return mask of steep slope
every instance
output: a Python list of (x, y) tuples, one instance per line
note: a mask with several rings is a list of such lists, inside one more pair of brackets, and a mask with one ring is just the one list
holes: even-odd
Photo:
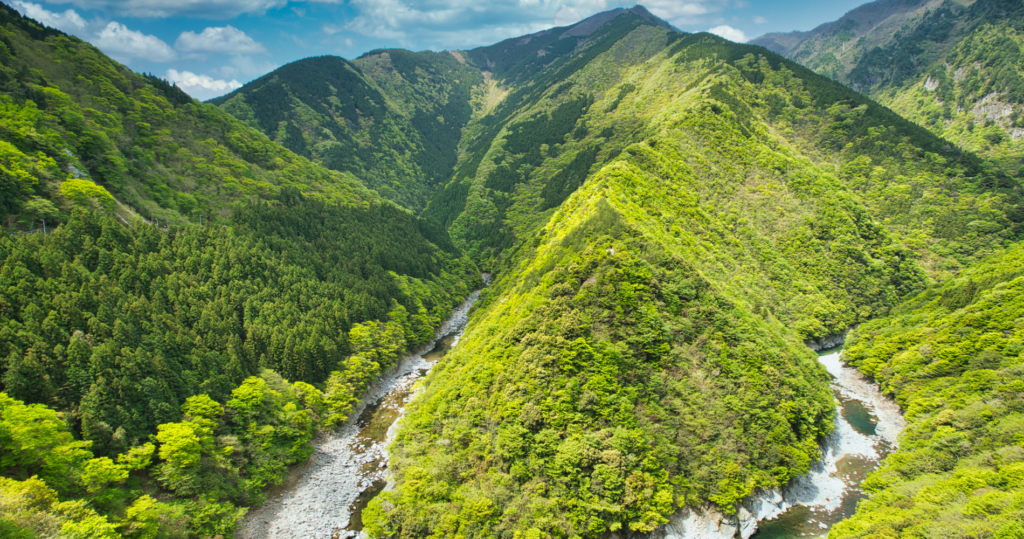
[[(372, 536), (594, 536), (652, 530), (677, 508), (712, 503), (730, 512), (757, 489), (778, 486), (807, 471), (834, 413), (823, 372), (801, 343), (889, 311), (905, 294), (1020, 235), (1017, 185), (982, 175), (977, 160), (870, 100), (759, 47), (736, 45), (710, 34), (673, 34), (635, 17), (619, 16), (532, 77), (530, 86), (512, 86), (504, 102), (468, 128), (481, 134), (468, 143), (454, 179), (428, 208), (473, 255), (502, 269), (502, 277), (486, 293), (461, 345), (432, 372), (391, 449), (396, 488), (373, 500), (364, 519)], [(497, 246), (476, 227), (483, 221), (509, 239)]]
[(1017, 537), (1024, 534), (1024, 451), (1021, 447), (1021, 433), (1024, 426), (1024, 254), (1024, 246), (1019, 245), (982, 261), (942, 286), (929, 289), (903, 305), (891, 316), (861, 325), (844, 354), (847, 360), (876, 380), (904, 407), (909, 425), (898, 452), (890, 456), (863, 484), (872, 497), (860, 504), (856, 516), (836, 526), (830, 537), (930, 536)]
[(556, 27), (532, 34), (508, 39), (498, 43), (462, 52), (465, 57), (481, 69), (488, 71), (505, 83), (524, 82), (562, 57), (570, 54), (582, 45), (586, 45), (596, 31), (600, 35), (624, 20), (639, 20), (650, 25), (676, 31), (671, 25), (655, 16), (641, 5), (628, 9), (619, 8), (599, 13), (567, 27)]
[(1024, 9), (1019, 2), (1008, 0), (932, 0), (924, 2), (904, 2), (897, 0), (879, 0), (857, 8), (840, 19), (805, 33), (768, 34), (751, 41), (780, 53), (868, 95), (941, 136), (990, 160), (993, 171), (1018, 177), (1024, 176), (1024, 56), (1020, 51), (1024, 43)]
[(450, 309), (481, 284), (478, 268), (455, 248), (445, 230), (372, 192), (350, 174), (327, 170), (292, 152), (214, 106), (197, 102), (163, 81), (131, 72), (86, 44), (1, 7), (0, 12), (0, 195), (5, 221), (26, 228), (45, 217), (47, 233), (32, 234), (0, 228), (0, 537), (230, 537), (246, 506), (261, 503), (268, 488), (284, 482), (289, 465), (304, 462), (312, 453), (311, 437), (344, 421), (366, 388), (410, 349), (427, 342)]
[[(1024, 214), (1019, 184), (987, 169), (979, 159), (857, 93), (760, 47), (733, 44), (710, 34), (680, 34), (637, 8), (596, 16), (573, 27), (448, 56), (384, 51), (350, 62), (318, 58), (326, 87), (286, 69), (296, 84), (272, 77), (222, 103), (259, 126), (261, 94), (312, 98), (276, 111), (284, 137), (332, 121), (353, 138), (338, 148), (392, 133), (408, 152), (350, 165), (416, 163), (417, 137), (407, 127), (422, 106), (456, 106), (465, 125), (422, 124), (443, 133), (456, 161), (419, 219), (388, 203), (355, 204), (357, 196), (273, 186), (260, 197), (241, 195), (223, 227), (123, 227), (108, 215), (80, 211), (54, 233), (1, 238), (0, 302), (3, 386), (17, 397), (0, 396), (2, 464), (0, 532), (89, 535), (137, 534), (230, 536), (241, 506), (259, 503), (266, 487), (281, 484), (288, 466), (308, 458), (310, 437), (348, 415), (354, 396), (428, 332), (441, 311), (479, 282), (467, 253), (499, 278), (483, 295), (460, 344), (427, 378), (392, 447), (395, 487), (371, 502), (362, 518), (372, 536), (597, 537), (652, 531), (679, 507), (716, 505), (729, 513), (757, 489), (779, 486), (810, 469), (835, 412), (826, 374), (804, 344), (892, 311), (902, 300), (1021, 237)], [(463, 109), (456, 99), (433, 104), (455, 71), (430, 71), (435, 60), (478, 70)], [(222, 120), (325, 178), (345, 178), (298, 157), (212, 106), (183, 105)], [(45, 451), (35, 451), (32, 424), (46, 424)], [(354, 113), (359, 129), (339, 119)], [(66, 420), (38, 402), (61, 408)], [(429, 185), (423, 175), (405, 185)]]
[[(705, 82), (704, 95), (735, 116), (745, 134), (752, 135), (758, 124), (774, 137), (770, 149), (780, 144), (836, 177), (837, 184), (856, 191), (872, 217), (902, 237), (915, 240), (908, 243), (924, 261), (926, 271), (937, 277), (970, 261), (977, 250), (992, 249), (1003, 238), (1015, 237), (1019, 232), (1021, 194), (1013, 190), (1016, 182), (982, 173), (976, 159), (861, 96), (774, 55), (744, 60), (746, 54), (763, 55), (764, 49), (746, 46), (727, 47), (706, 36), (681, 36), (644, 23), (639, 18), (619, 17), (591, 36), (589, 42), (549, 65), (527, 85), (511, 86), (509, 95), (489, 114), (470, 123), (463, 154), (454, 176), (423, 213), (448, 227), (457, 244), (483, 263), (496, 268), (553, 215), (560, 203), (602, 165), (617, 157), (626, 146), (643, 140), (666, 128), (662, 118), (673, 106), (674, 92)], [(721, 170), (738, 177), (797, 174), (805, 163), (775, 166), (746, 157), (705, 164), (702, 200), (727, 208), (734, 192)], [(738, 64), (747, 88), (737, 98), (711, 75), (715, 68), (703, 65), (707, 55), (717, 55), (731, 65)], [(769, 234), (772, 244), (817, 210), (803, 208), (776, 223), (766, 216), (757, 225), (778, 230)], [(676, 69), (690, 69), (708, 76), (692, 78), (652, 67), (664, 62), (668, 50), (676, 50)], [(836, 331), (846, 322), (835, 319), (834, 323), (809, 322), (817, 329), (808, 333)], [(765, 79), (799, 83), (799, 89), (765, 89)], [(794, 323), (804, 317), (788, 307), (779, 315)], [(798, 281), (808, 276), (791, 268), (777, 270)], [(735, 208), (738, 215), (753, 219), (753, 208)], [(701, 144), (690, 159), (696, 159), (706, 148)], [(744, 149), (753, 156), (762, 150), (756, 147)], [(838, 288), (833, 296), (846, 296)], [(778, 71), (769, 77), (761, 71)]]
[[(633, 16), (655, 26), (671, 29), (669, 24), (650, 14), (644, 7), (639, 6), (626, 10), (621, 8), (598, 14), (568, 27), (559, 27), (467, 51), (414, 53), (396, 49), (372, 51), (352, 61), (330, 56), (299, 60), (251, 82), (231, 93), (210, 101), (298, 153), (330, 169), (352, 172), (386, 197), (418, 210), (451, 178), (465, 128), (476, 110), (478, 116), (488, 110), (487, 97), (501, 96), (501, 88), (516, 83), (529, 84), (532, 77), (591, 38), (591, 34), (624, 17)], [(476, 133), (470, 132), (466, 140), (472, 141)]]
[(457, 157), (456, 150), (463, 128), (472, 114), (471, 89), (483, 83), (483, 77), (477, 69), (465, 65), (450, 53), (412, 52), (401, 50), (371, 51), (352, 62), (331, 56), (304, 59), (287, 65), (211, 102), (297, 153), (333, 170), (351, 172), (386, 197), (415, 209), (421, 209), (432, 194), (435, 186), (446, 180)]
[(148, 219), (180, 223), (226, 218), (234, 205), (274, 194), (285, 185), (334, 201), (354, 204), (379, 198), (351, 175), (329, 171), (293, 154), (215, 107), (198, 103), (163, 80), (129, 71), (83, 41), (43, 26), (0, 4), (0, 159), (5, 170), (0, 176), (0, 218), (6, 226), (32, 227), (41, 218), (53, 223), (66, 219), (71, 208), (77, 205), (115, 207), (114, 197), (127, 206), (117, 210), (124, 219), (133, 211)]

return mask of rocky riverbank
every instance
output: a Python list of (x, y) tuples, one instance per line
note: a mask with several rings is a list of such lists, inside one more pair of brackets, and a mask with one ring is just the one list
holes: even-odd
[(809, 340), (805, 341), (805, 345), (817, 352), (832, 349), (841, 346), (845, 343), (847, 332), (844, 332), (837, 334)]
[(328, 539), (334, 537), (354, 537), (357, 533), (350, 530), (353, 518), (369, 498), (385, 484), (388, 465), (387, 445), (395, 423), (412, 397), (415, 381), (427, 373), (441, 356), (456, 344), (465, 327), (469, 311), (480, 292), (474, 292), (467, 300), (457, 307), (435, 334), (435, 341), (408, 356), (381, 377), (368, 391), (347, 422), (314, 442), (315, 450), (309, 461), (295, 470), (293, 477), (261, 507), (250, 510), (236, 536), (240, 539)]
[(669, 523), (650, 535), (650, 539), (747, 539), (756, 535), (760, 527), (768, 528), (764, 537), (779, 538), (824, 535), (832, 525), (851, 513), (860, 497), (859, 484), (882, 457), (896, 447), (905, 422), (898, 406), (879, 392), (879, 388), (853, 368), (842, 363), (839, 350), (820, 355), (819, 360), (833, 377), (832, 385), (837, 401), (836, 428), (822, 447), (822, 459), (813, 465), (809, 474), (792, 481), (784, 487), (756, 493), (744, 503), (735, 515), (726, 515), (713, 506), (697, 509), (685, 508), (673, 515)]

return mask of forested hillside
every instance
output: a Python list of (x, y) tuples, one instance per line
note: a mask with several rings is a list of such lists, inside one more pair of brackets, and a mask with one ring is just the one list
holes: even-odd
[(1021, 447), (1024, 417), (1024, 247), (1018, 245), (985, 260), (941, 286), (931, 288), (909, 301), (890, 317), (874, 320), (859, 327), (845, 353), (847, 360), (880, 383), (906, 411), (908, 423), (899, 451), (885, 460), (882, 466), (862, 484), (871, 495), (853, 518), (838, 525), (829, 536), (838, 538), (900, 536), (951, 537), (956, 536), (1010, 538), (1024, 535), (1024, 451)]
[(1019, 238), (1022, 200), (1015, 180), (987, 173), (980, 160), (847, 88), (758, 47), (736, 45), (709, 34), (681, 35), (625, 14), (612, 20), (511, 91), (489, 116), (470, 123), (465, 151), (452, 181), (425, 212), (448, 225), (455, 241), (484, 263), (503, 269), (501, 279), (489, 289), (462, 345), (433, 373), (391, 450), (398, 487), (372, 501), (366, 521), (373, 536), (420, 536), (439, 532), (453, 536), (585, 536), (653, 530), (679, 507), (712, 503), (729, 512), (757, 489), (783, 485), (819, 456), (817, 443), (832, 427), (832, 407), (823, 372), (800, 344), (887, 313), (905, 297)]
[(368, 53), (351, 62), (331, 56), (304, 59), (285, 66), (211, 102), (297, 153), (333, 170), (351, 172), (384, 196), (417, 210), (423, 207), (438, 185), (447, 179), (457, 157), (456, 151), (464, 127), (472, 115), (471, 90), (484, 82), (480, 70), (463, 65), (453, 54), (426, 52), (414, 53), (403, 50), (381, 50)]
[(227, 218), (233, 206), (273, 195), (282, 187), (291, 186), (328, 200), (352, 204), (380, 198), (351, 175), (329, 171), (293, 154), (215, 107), (199, 103), (159, 78), (131, 72), (87, 43), (41, 25), (0, 4), (0, 161), (5, 169), (0, 181), (0, 222), (7, 227), (38, 228), (40, 219), (48, 219), (51, 224), (66, 220), (74, 206), (112, 208), (125, 220), (137, 215), (153, 222), (158, 218), (163, 224)]
[[(231, 503), (245, 506), (260, 502), (263, 487), (280, 483), (289, 464), (307, 459), (311, 434), (344, 419), (364, 387), (408, 349), (430, 340), (441, 321), (480, 281), (474, 264), (454, 252), (444, 232), (390, 204), (353, 208), (305, 198), (294, 189), (285, 189), (274, 204), (257, 203), (237, 209), (226, 226), (161, 229), (145, 224), (127, 227), (111, 216), (76, 210), (69, 222), (51, 233), (0, 237), (0, 386), (8, 398), (61, 411), (61, 426), (75, 436), (79, 454), (107, 458), (143, 447), (157, 434), (160, 460), (149, 469), (149, 455), (126, 489), (127, 468), (109, 492), (89, 484), (87, 456), (66, 464), (85, 467), (82, 479), (55, 471), (64, 468), (54, 441), (29, 438), (34, 418), (1, 414), (15, 436), (0, 439), (5, 476), (24, 480), (37, 473), (61, 498), (83, 499), (116, 522), (127, 504), (158, 484), (188, 501), (200, 492), (221, 511), (232, 513)], [(245, 414), (199, 418), (185, 404), (199, 398), (214, 408), (249, 390), (254, 376), (270, 385), (265, 396), (247, 396)], [(188, 520), (181, 533), (205, 535), (200, 508), (185, 503), (164, 508)], [(183, 427), (168, 427), (184, 417), (199, 420), (197, 444), (179, 450), (194, 456), (173, 456)], [(237, 518), (223, 515), (218, 526), (231, 531)], [(278, 427), (256, 433), (249, 421)], [(31, 448), (48, 447), (41, 456)], [(427, 238), (450, 249), (446, 253)]]
[[(455, 248), (445, 230), (382, 198), (349, 173), (332, 172), (285, 148), (212, 105), (199, 103), (160, 79), (130, 72), (86, 43), (35, 23), (0, 5), (0, 195), (5, 226), (0, 231), (0, 534), (4, 537), (211, 537), (232, 535), (240, 517), (284, 479), (289, 467), (310, 457), (312, 436), (345, 420), (367, 386), (411, 348), (427, 342), (451, 309), (482, 283), (476, 266)], [(47, 233), (23, 233), (24, 229), (39, 228), (45, 218)]]
[[(16, 537), (229, 537), (242, 516), (312, 453), (312, 437), (345, 421), (358, 397), (409, 348), (427, 341), (450, 308), (482, 284), (479, 267), (497, 276), (481, 294), (460, 342), (423, 380), (390, 449), (393, 486), (375, 498), (360, 517), (372, 537), (621, 537), (653, 531), (683, 506), (735, 513), (746, 497), (808, 473), (836, 419), (828, 375), (805, 344), (861, 325), (851, 357), (899, 398), (919, 429), (868, 483), (877, 496), (836, 533), (880, 536), (909, 528), (939, 536), (952, 528), (940, 505), (984, 535), (1015, 533), (1015, 369), (1013, 290), (1024, 229), (1024, 192), (1004, 161), (972, 152), (859, 93), (762, 47), (736, 44), (707, 33), (684, 34), (637, 6), (475, 50), (440, 53), (382, 50), (351, 61), (328, 56), (294, 62), (206, 105), (157, 79), (133, 74), (84, 43), (5, 11), (3, 31), (3, 188), (13, 194), (5, 218), (26, 230), (46, 216), (50, 234), (0, 233), (0, 534)], [(170, 221), (169, 228), (155, 227), (132, 214)], [(918, 13), (907, 5), (886, 15)]]
[(1024, 74), (1024, 6), (1016, 0), (932, 0), (921, 2), (879, 0), (857, 8), (840, 19), (809, 32), (786, 34), (768, 34), (751, 41), (769, 48), (864, 93), (950, 141), (984, 156), (991, 170), (1019, 178), (1024, 176)]

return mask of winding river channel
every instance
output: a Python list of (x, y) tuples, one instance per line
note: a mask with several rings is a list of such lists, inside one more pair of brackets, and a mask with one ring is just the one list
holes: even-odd
[(650, 535), (650, 539), (781, 539), (824, 537), (832, 526), (852, 514), (863, 495), (858, 485), (884, 456), (896, 448), (899, 435), (905, 425), (900, 409), (893, 401), (882, 395), (876, 385), (841, 360), (841, 346), (820, 352), (819, 359), (831, 376), (837, 411), (834, 430), (823, 444), (821, 460), (814, 464), (807, 475), (794, 479), (786, 487), (758, 492), (743, 503), (735, 515), (725, 515), (712, 506), (700, 509), (684, 508), (670, 517), (670, 522)]
[[(790, 539), (826, 536), (832, 526), (853, 514), (857, 504), (864, 496), (859, 485), (885, 455), (896, 449), (898, 436), (906, 425), (898, 405), (881, 394), (876, 384), (866, 378), (858, 371), (842, 362), (840, 347), (818, 353), (819, 359), (833, 378), (832, 384), (837, 404), (837, 433), (829, 441), (829, 449), (833, 452), (824, 459), (827, 477), (823, 476), (820, 468), (807, 477), (820, 493), (810, 500), (795, 496), (791, 507), (775, 518), (760, 523), (753, 537), (757, 539)], [(821, 493), (828, 493), (822, 504)]]
[(435, 333), (435, 341), (408, 355), (380, 378), (368, 392), (347, 422), (314, 442), (315, 452), (306, 463), (292, 470), (288, 480), (272, 494), (263, 506), (250, 510), (236, 536), (241, 539), (325, 539), (355, 537), (362, 528), (361, 514), (366, 505), (386, 484), (388, 465), (387, 445), (393, 437), (396, 422), (415, 393), (413, 387), (459, 340), (466, 326), (469, 311), (479, 294), (478, 290), (455, 309), (450, 316)]
[[(387, 445), (393, 438), (399, 419), (415, 393), (414, 386), (458, 342), (465, 329), (468, 313), (479, 292), (475, 292), (458, 307), (436, 333), (434, 342), (405, 357), (372, 387), (347, 423), (315, 441), (315, 453), (305, 464), (294, 469), (285, 484), (272, 493), (264, 506), (249, 511), (238, 534), (241, 539), (341, 539), (360, 536), (362, 509), (387, 484), (388, 466)], [(819, 360), (831, 375), (837, 410), (836, 428), (823, 445), (823, 458), (806, 474), (783, 488), (760, 492), (748, 499), (735, 515), (724, 515), (713, 508), (684, 508), (670, 517), (670, 522), (650, 535), (650, 539), (799, 539), (825, 536), (833, 525), (850, 516), (863, 494), (858, 486), (884, 456), (896, 448), (898, 435), (906, 425), (897, 404), (882, 395), (875, 384), (841, 361), (841, 347), (819, 352)]]

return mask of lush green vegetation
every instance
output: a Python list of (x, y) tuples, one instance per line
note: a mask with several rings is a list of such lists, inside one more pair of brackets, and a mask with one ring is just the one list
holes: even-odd
[[(305, 382), (290, 383), (268, 369), (243, 381), (222, 405), (204, 394), (189, 397), (181, 406), (181, 421), (161, 424), (156, 435), (112, 458), (92, 454), (89, 441), (77, 441), (68, 430), (67, 417), (42, 404), (28, 405), (0, 392), (0, 530), (4, 537), (156, 538), (231, 537), (247, 506), (262, 502), (265, 488), (281, 484), (289, 465), (308, 459), (312, 449), (308, 442), (319, 429), (330, 427), (345, 419), (352, 406), (352, 391), (361, 391), (366, 380), (356, 380), (349, 369), (333, 374), (324, 392)], [(400, 354), (402, 342), (395, 340), (392, 348), (369, 348), (352, 357), (394, 360)], [(352, 340), (377, 331), (372, 324), (353, 328)], [(361, 373), (373, 376), (385, 363)]]
[(1024, 389), (1024, 248), (1019, 245), (983, 261), (943, 285), (928, 289), (901, 306), (892, 316), (862, 324), (844, 353), (844, 358), (875, 379), (905, 409), (908, 423), (898, 452), (888, 457), (862, 484), (872, 496), (860, 504), (856, 516), (836, 526), (828, 537), (1021, 537), (1024, 533)]
[(334, 56), (310, 58), (291, 63), (247, 84), (236, 91), (210, 101), (295, 152), (333, 170), (351, 172), (384, 196), (419, 210), (433, 194), (435, 186), (448, 178), (455, 163), (463, 128), (472, 115), (471, 89), (484, 81), (479, 71), (462, 64), (451, 53), (413, 52), (401, 50), (376, 50), (351, 62)]
[(295, 197), (277, 206), (258, 205), (238, 211), (230, 227), (190, 227), (164, 232), (150, 226), (125, 227), (111, 219), (79, 211), (69, 223), (50, 234), (0, 238), (0, 299), (1, 371), (8, 395), (27, 402), (48, 404), (64, 411), (101, 455), (124, 450), (155, 432), (156, 425), (179, 418), (178, 408), (185, 398), (202, 392), (222, 401), (238, 383), (268, 367), (290, 379), (320, 384), (353, 353), (347, 335), (355, 323), (399, 317), (409, 344), (427, 342), (435, 328), (477, 279), (473, 265), (435, 247), (418, 231), (423, 222), (388, 204), (364, 209), (332, 206)]
[[(350, 175), (328, 171), (291, 152), (213, 106), (200, 104), (158, 78), (133, 74), (88, 45), (22, 17), (4, 6), (0, 12), (0, 134), (0, 183), (3, 217), (13, 229), (0, 231), (0, 535), (16, 537), (228, 537), (248, 506), (261, 503), (266, 489), (282, 482), (289, 466), (307, 459), (312, 435), (345, 419), (362, 391), (409, 348), (426, 342), (454, 305), (481, 284), (478, 269), (456, 250), (444, 229), (380, 198)], [(20, 233), (46, 219), (49, 234)], [(439, 132), (450, 128), (433, 126), (438, 143), (455, 144)]]
[[(0, 436), (3, 476), (19, 481), (2, 486), (29, 500), (0, 510), (0, 517), (42, 534), (43, 524), (68, 526), (84, 518), (135, 537), (133, 513), (141, 503), (168, 535), (210, 536), (227, 534), (244, 512), (233, 508), (261, 503), (263, 489), (281, 483), (288, 467), (309, 457), (311, 435), (344, 419), (364, 388), (410, 347), (427, 342), (443, 318), (480, 280), (473, 264), (428, 242), (436, 235), (451, 249), (444, 232), (388, 204), (359, 208), (331, 205), (286, 189), (276, 204), (259, 203), (238, 210), (227, 227), (188, 227), (164, 231), (148, 225), (128, 227), (101, 213), (76, 210), (69, 222), (51, 233), (0, 237), (0, 378), (5, 399), (18, 399), (4, 411)], [(37, 439), (38, 414), (60, 424), (51, 441)], [(110, 459), (146, 447), (145, 464), (120, 466)], [(40, 516), (28, 510), (37, 496), (48, 500)]]
[[(199, 104), (159, 79), (132, 74), (83, 43), (4, 11), (0, 51), (0, 186), (7, 223), (27, 228), (47, 218), (52, 234), (0, 234), (0, 533), (19, 536), (229, 537), (242, 514), (310, 453), (311, 436), (344, 420), (364, 388), (409, 347), (425, 342), (453, 305), (480, 284), (477, 266), (498, 271), (499, 280), (483, 293), (464, 340), (430, 375), (391, 451), (397, 488), (374, 499), (362, 519), (373, 536), (584, 537), (653, 530), (679, 507), (715, 504), (729, 513), (755, 489), (779, 486), (808, 470), (835, 412), (826, 374), (802, 343), (862, 324), (851, 358), (899, 398), (920, 428), (868, 483), (877, 495), (838, 533), (947, 532), (946, 505), (964, 525), (1012, 536), (1020, 508), (1017, 471), (1020, 331), (1014, 291), (1020, 247), (971, 267), (1022, 238), (1024, 195), (1002, 160), (980, 159), (856, 92), (759, 47), (733, 44), (709, 34), (678, 34), (639, 11), (624, 12), (583, 36), (550, 32), (458, 54), (377, 50), (351, 62), (327, 56), (290, 64), (211, 104)], [(975, 28), (978, 45), (960, 45), (945, 58), (995, 71), (995, 78), (933, 74), (942, 103), (1016, 90), (1006, 53), (1020, 36), (1012, 25)], [(947, 41), (962, 28), (938, 12), (911, 37)], [(897, 85), (911, 85), (918, 60), (893, 48)], [(180, 225), (204, 216), (206, 226), (151, 227), (132, 211)], [(388, 198), (424, 211), (420, 218), (366, 189), (356, 176)]]
[(608, 531), (653, 531), (677, 505), (711, 502), (730, 509), (755, 488), (776, 486), (805, 471), (818, 454), (817, 439), (831, 428), (832, 398), (812, 354), (727, 299), (680, 256), (664, 251), (659, 238), (646, 236), (631, 226), (604, 198), (591, 205), (562, 210), (590, 217), (546, 230), (535, 254), (484, 298), (484, 311), (475, 318), (463, 345), (433, 373), (423, 402), (406, 420), (393, 449), (392, 463), (402, 486), (375, 499), (363, 518), (373, 536), (596, 537)]
[[(1024, 59), (1021, 52), (1024, 43), (1024, 7), (1015, 0), (990, 0), (974, 2), (921, 2), (911, 6), (896, 1), (880, 2), (875, 14), (851, 12), (841, 22), (806, 34), (789, 56), (818, 72), (841, 81), (891, 107), (902, 115), (951, 141), (984, 156), (986, 171), (1024, 178)], [(769, 46), (778, 46), (770, 35), (758, 40)]]
[(6, 227), (38, 228), (40, 218), (54, 224), (67, 218), (73, 206), (114, 205), (111, 195), (125, 205), (116, 209), (121, 218), (131, 220), (134, 214), (166, 224), (226, 218), (233, 207), (261, 198), (272, 198), (281, 187), (290, 186), (326, 199), (354, 203), (379, 199), (352, 176), (323, 169), (293, 154), (215, 107), (196, 102), (175, 87), (159, 79), (131, 72), (83, 41), (43, 27), (2, 4), (0, 11), (0, 218)]
[[(816, 455), (818, 436), (831, 428), (831, 409), (818, 367), (797, 344), (885, 314), (905, 297), (1019, 238), (1021, 198), (1016, 181), (986, 172), (980, 161), (849, 89), (756, 47), (737, 46), (706, 34), (679, 37), (625, 18), (622, 25), (595, 36), (590, 47), (560, 58), (527, 89), (509, 92), (515, 115), (499, 108), (468, 128), (486, 134), (467, 150), (447, 192), (465, 193), (445, 203), (455, 242), (486, 263), (503, 268), (503, 277), (483, 298), (464, 345), (432, 373), (391, 452), (399, 488), (374, 500), (364, 521), (375, 536), (598, 536), (611, 530), (651, 530), (679, 506), (714, 503), (728, 510), (756, 488), (777, 485), (803, 470)], [(586, 98), (589, 106), (564, 129), (561, 142), (535, 131)], [(500, 247), (477, 234), (481, 223), (510, 235)], [(553, 193), (569, 198), (548, 207)], [(785, 420), (772, 414), (793, 410)]]

